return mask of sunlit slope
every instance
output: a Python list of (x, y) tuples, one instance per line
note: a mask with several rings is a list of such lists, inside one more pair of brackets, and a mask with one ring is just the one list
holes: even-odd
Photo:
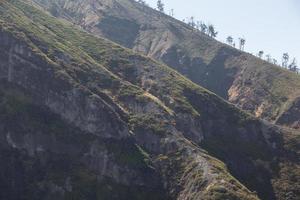
[(299, 128), (299, 118), (300, 114), (298, 105), (300, 93), (300, 76), (257, 58), (247, 53), (242, 52), (227, 45), (221, 43), (195, 30), (183, 23), (175, 19), (144, 6), (132, 0), (103, 0), (97, 1), (89, 0), (85, 1), (73, 0), (54, 1), (34, 0), (54, 15), (68, 20), (95, 35), (99, 36), (103, 36), (120, 44), (143, 53), (153, 58), (160, 60), (198, 84), (204, 87), (235, 104), (242, 109), (250, 112), (256, 116), (284, 125), (295, 128)]

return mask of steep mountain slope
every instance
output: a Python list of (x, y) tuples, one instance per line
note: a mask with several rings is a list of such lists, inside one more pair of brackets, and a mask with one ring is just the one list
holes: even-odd
[(259, 199), (256, 195), (248, 190), (256, 191), (261, 199), (296, 199), (299, 195), (299, 134), (270, 125), (253, 118), (217, 96), (189, 81), (173, 70), (155, 61), (119, 46), (107, 40), (95, 37), (79, 30), (73, 25), (49, 16), (24, 1), (0, 1), (0, 70), (1, 84), (0, 93), (1, 125), (0, 139), (1, 145), (0, 154), (2, 163), (0, 177), (2, 199), (181, 199)]
[(242, 52), (227, 45), (221, 43), (195, 30), (183, 23), (149, 8), (141, 5), (132, 0), (55, 0), (51, 1), (43, 0), (33, 0), (56, 16), (64, 18), (80, 26), (91, 33), (108, 38), (122, 45), (144, 53), (151, 57), (162, 61), (190, 79), (194, 82), (204, 87), (235, 104), (242, 109), (250, 112), (257, 116), (279, 124), (295, 128), (300, 128), (300, 111), (299, 107), (300, 89), (300, 76), (259, 59), (249, 54)]

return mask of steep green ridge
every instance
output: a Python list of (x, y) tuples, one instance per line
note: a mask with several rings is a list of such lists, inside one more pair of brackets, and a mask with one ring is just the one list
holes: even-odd
[[(140, 199), (145, 196), (151, 199), (167, 198), (176, 199), (258, 199), (243, 184), (253, 191), (257, 191), (262, 199), (284, 199), (286, 194), (297, 197), (299, 189), (287, 172), (299, 174), (299, 161), (298, 150), (299, 138), (295, 137), (285, 140), (291, 133), (263, 123), (230, 105), (217, 96), (198, 86), (169, 68), (161, 64), (101, 38), (97, 38), (77, 29), (71, 24), (60, 21), (23, 2), (12, 0), (0, 4), (1, 27), (0, 36), (1, 47), (0, 70), (1, 77), (10, 85), (16, 85), (29, 93), (34, 105), (47, 109), (59, 117), (63, 124), (78, 129), (80, 137), (73, 133), (69, 136), (82, 141), (81, 137), (93, 137), (92, 141), (98, 140), (111, 141), (107, 144), (83, 142), (87, 147), (69, 159), (80, 163), (88, 173), (87, 182), (76, 177), (80, 172), (61, 177), (63, 182), (51, 184), (52, 179), (43, 179), (47, 184), (50, 180), (51, 189), (45, 189), (51, 195), (55, 195), (51, 191), (59, 190), (57, 199), (67, 199), (68, 184), (89, 190), (78, 194), (74, 193), (74, 198), (87, 199), (108, 199), (112, 194), (116, 195), (115, 199)], [(38, 160), (37, 152), (47, 147), (42, 141), (36, 140), (36, 145), (28, 145), (25, 139), (23, 143), (13, 137), (8, 140), (3, 131), (1, 142), (11, 151), (22, 152), (31, 159)], [(72, 152), (77, 143), (69, 139), (61, 141), (68, 151)], [(49, 153), (58, 153), (55, 159), (64, 153), (56, 151), (58, 143), (54, 142), (54, 147), (48, 149)], [(45, 135), (60, 132), (43, 125), (47, 131)], [(95, 194), (97, 187), (107, 195), (103, 197)], [(25, 137), (27, 130), (15, 133), (20, 137)], [(14, 195), (22, 196), (30, 190), (26, 189)], [(228, 168), (220, 161), (211, 156), (217, 157), (227, 164)], [(6, 193), (8, 199), (13, 199), (12, 194)], [(39, 132), (37, 124), (31, 126)], [(96, 170), (95, 174), (90, 174), (89, 170)], [(79, 162), (75, 159), (79, 157), (83, 157)], [(3, 180), (6, 184), (12, 180)], [(37, 192), (43, 191), (37, 187)], [(37, 198), (33, 196), (24, 199)], [(22, 162), (27, 159), (19, 158)], [(13, 190), (13, 185), (8, 185)]]
[[(97, 199), (166, 199), (164, 192), (160, 187), (159, 182), (150, 181), (143, 177), (143, 173), (153, 176), (158, 176), (151, 167), (147, 164), (145, 156), (134, 143), (132, 139), (117, 140), (109, 139), (101, 139), (93, 135), (84, 133), (66, 122), (46, 107), (34, 103), (31, 95), (23, 88), (5, 82), (1, 82), (0, 96), (1, 122), (1, 146), (0, 150), (1, 168), (0, 178), (1, 188), (0, 199), (63, 199)], [(108, 159), (107, 165), (114, 163), (116, 171), (120, 170), (127, 173), (127, 178), (133, 179), (138, 172), (140, 180), (152, 186), (142, 185), (137, 182), (131, 182), (130, 184), (118, 182), (110, 176), (110, 171), (106, 172), (106, 176), (100, 179), (96, 178), (101, 176), (101, 172), (97, 170), (97, 165), (101, 162), (95, 163), (98, 160)]]
[(195, 82), (233, 103), (244, 110), (248, 111), (257, 116), (279, 124), (295, 128), (299, 128), (300, 124), (298, 100), (300, 95), (300, 76), (259, 59), (247, 53), (242, 52), (227, 45), (221, 43), (195, 30), (183, 23), (149, 8), (141, 5), (132, 0), (104, 0), (94, 1), (90, 0), (86, 1), (66, 0), (61, 1), (33, 0), (41, 6), (47, 9), (53, 14), (66, 19), (92, 33), (99, 36), (103, 36), (122, 45), (143, 53), (153, 58), (160, 60)]

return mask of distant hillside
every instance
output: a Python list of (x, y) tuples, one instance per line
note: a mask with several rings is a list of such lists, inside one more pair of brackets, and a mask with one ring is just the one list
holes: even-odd
[(300, 109), (299, 105), (300, 91), (300, 76), (266, 62), (247, 53), (242, 52), (227, 45), (221, 43), (193, 29), (180, 21), (158, 12), (148, 7), (143, 6), (132, 0), (102, 0), (98, 1), (92, 0), (83, 1), (75, 0), (55, 0), (51, 1), (41, 0), (34, 0), (53, 14), (53, 15), (64, 18), (80, 26), (94, 35), (103, 36), (122, 45), (143, 53), (153, 58), (160, 60), (198, 84), (212, 91), (241, 108), (255, 115), (279, 124), (300, 129)]
[(195, 84), (172, 69), (149, 58), (100, 37), (98, 38), (79, 29), (71, 23), (52, 17), (41, 10), (32, 6), (32, 1), (0, 1), (0, 119), (0, 170), (0, 199), (14, 200), (18, 199), (33, 200), (48, 199), (85, 200), (167, 199), (190, 200), (207, 199), (217, 200), (226, 199), (234, 200), (277, 199), (296, 199), (299, 195), (299, 133), (272, 125), (254, 118), (205, 89)]

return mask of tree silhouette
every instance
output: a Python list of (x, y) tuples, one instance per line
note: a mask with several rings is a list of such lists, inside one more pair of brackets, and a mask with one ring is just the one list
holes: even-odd
[(299, 71), (299, 69), (297, 63), (296, 58), (294, 58), (292, 63), (291, 64), (290, 70), (296, 73), (300, 72)]
[(202, 22), (198, 21), (196, 23), (196, 29), (201, 30), (201, 23)]
[(208, 27), (207, 26), (205, 23), (201, 22), (200, 23), (200, 30), (201, 32), (206, 34), (207, 32)]
[(174, 17), (174, 9), (171, 9), (170, 12), (170, 16), (173, 17)]
[(272, 58), (270, 54), (267, 54), (266, 57), (268, 62), (271, 63), (272, 62)]
[(288, 67), (289, 70), (295, 72), (297, 72), (297, 67), (298, 69), (297, 65), (297, 61), (295, 57), (292, 62)]
[(260, 52), (259, 50), (258, 57), (262, 59), (263, 55), (264, 55), (264, 51), (261, 50)]
[(239, 38), (240, 50), (242, 50), (243, 52), (244, 48), (246, 41), (244, 38)]
[(160, 12), (164, 13), (164, 3), (160, 0), (158, 0), (157, 3), (157, 8)]
[(232, 36), (228, 36), (226, 40), (228, 44), (232, 46), (233, 44), (233, 37)]
[(196, 24), (193, 16), (191, 17), (190, 18), (188, 24), (194, 29), (196, 26)]
[(284, 53), (282, 57), (282, 67), (287, 68), (288, 66), (289, 58), (289, 54), (288, 53)]
[(213, 38), (215, 38), (217, 36), (218, 32), (215, 31), (214, 25), (210, 24), (208, 27), (208, 35)]

